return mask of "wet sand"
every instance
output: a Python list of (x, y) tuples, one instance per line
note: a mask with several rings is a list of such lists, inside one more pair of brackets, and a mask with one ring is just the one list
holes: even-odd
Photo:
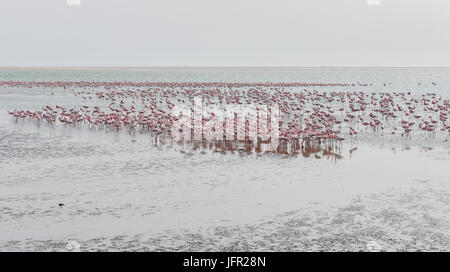
[(404, 149), (397, 143), (378, 145), (359, 142), (357, 150), (350, 155), (351, 145), (343, 147), (343, 158), (339, 160), (267, 155), (260, 156), (212, 153), (187, 155), (176, 150), (153, 147), (143, 138), (132, 142), (125, 136), (107, 138), (96, 133), (81, 133), (75, 137), (42, 128), (38, 133), (33, 125), (11, 126), (2, 122), (0, 148), (2, 152), (0, 202), (2, 219), (0, 225), (0, 246), (2, 250), (26, 250), (65, 251), (67, 243), (72, 240), (79, 241), (82, 250), (249, 250), (275, 251), (282, 250), (368, 250), (367, 243), (374, 241), (380, 245), (382, 250), (449, 250), (449, 206), (450, 192), (448, 170), (449, 148), (437, 147), (431, 150), (416, 147)]

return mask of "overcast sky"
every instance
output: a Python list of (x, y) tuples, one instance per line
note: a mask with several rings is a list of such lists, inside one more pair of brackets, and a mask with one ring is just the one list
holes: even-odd
[(81, 6), (69, 6), (65, 0), (0, 0), (0, 66), (323, 66), (450, 66), (450, 0), (382, 0), (379, 6), (368, 5), (366, 0), (81, 0)]

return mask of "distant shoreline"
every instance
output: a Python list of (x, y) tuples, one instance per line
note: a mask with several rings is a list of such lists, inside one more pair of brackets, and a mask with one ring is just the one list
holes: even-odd
[(188, 68), (193, 69), (251, 69), (450, 69), (450, 67), (440, 66), (433, 67), (431, 66), (0, 66), (0, 69), (184, 69)]

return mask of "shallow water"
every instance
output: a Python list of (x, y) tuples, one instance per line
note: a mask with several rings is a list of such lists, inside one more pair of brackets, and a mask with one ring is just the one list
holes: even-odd
[[(262, 67), (258, 68), (242, 67), (231, 67), (227, 68), (211, 67), (196, 68), (192, 67), (166, 68), (101, 68), (14, 68), (0, 67), (0, 81), (7, 81), (11, 80), (20, 81), (127, 81), (140, 82), (144, 81), (159, 82), (280, 82), (309, 82), (332, 83), (365, 83), (373, 85), (361, 88), (366, 91), (382, 91), (386, 90), (406, 92), (410, 91), (419, 93), (432, 92), (439, 94), (448, 94), (450, 87), (450, 68), (325, 68), (279, 68)], [(347, 88), (334, 88), (334, 90), (350, 90)], [(323, 89), (317, 86), (318, 90)]]
[[(125, 133), (78, 128), (65, 128), (14, 120), (5, 112), (14, 108), (38, 108), (47, 104), (80, 105), (80, 100), (64, 90), (33, 89), (0, 88), (0, 250), (25, 250), (66, 251), (68, 241), (77, 241), (83, 250), (259, 250), (266, 251), (289, 250), (368, 250), (371, 243), (386, 251), (407, 250), (450, 250), (450, 178), (448, 171), (450, 156), (449, 144), (441, 139), (423, 138), (419, 140), (382, 137), (347, 140), (342, 143), (342, 158), (287, 156), (270, 154), (216, 153), (209, 151), (184, 152), (180, 146), (154, 145), (152, 139), (144, 134), (130, 135)], [(349, 69), (222, 69), (196, 69), (94, 70), (9, 69), (1, 68), (0, 80), (87, 80), (214, 81), (245, 81), (356, 82), (370, 83), (379, 91), (411, 91), (417, 93), (436, 92), (448, 100), (449, 70), (441, 69), (384, 69), (365, 70)], [(357, 91), (366, 88), (354, 87)]]

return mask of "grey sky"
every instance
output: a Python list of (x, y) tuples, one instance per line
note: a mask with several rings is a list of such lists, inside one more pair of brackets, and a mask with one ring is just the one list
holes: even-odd
[(0, 66), (223, 66), (450, 66), (450, 0), (381, 0), (381, 6), (369, 6), (365, 0), (82, 0), (81, 6), (68, 6), (65, 0), (0, 0)]

